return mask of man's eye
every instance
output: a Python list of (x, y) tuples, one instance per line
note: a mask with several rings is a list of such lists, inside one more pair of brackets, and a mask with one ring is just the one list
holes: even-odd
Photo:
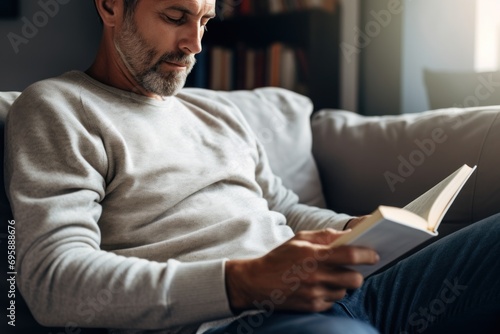
[(176, 18), (178, 17), (173, 17), (166, 15), (162, 15), (163, 19), (168, 22), (175, 24), (179, 24), (177, 25), (184, 23), (185, 18), (184, 17)]
[(183, 18), (178, 19), (174, 18), (169, 18), (170, 21), (174, 23), (178, 23), (179, 24), (183, 22)]

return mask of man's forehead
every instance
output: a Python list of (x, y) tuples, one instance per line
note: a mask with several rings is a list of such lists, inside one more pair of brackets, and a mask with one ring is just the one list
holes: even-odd
[(216, 0), (157, 0), (157, 2), (161, 3), (168, 6), (169, 5), (177, 5), (192, 6), (196, 6), (202, 8), (215, 8), (216, 2)]
[(186, 12), (193, 15), (198, 15), (200, 14), (204, 16), (214, 17), (216, 14), (215, 6), (216, 4), (216, 0), (155, 0), (154, 2), (165, 9), (170, 8), (177, 9), (181, 9)]

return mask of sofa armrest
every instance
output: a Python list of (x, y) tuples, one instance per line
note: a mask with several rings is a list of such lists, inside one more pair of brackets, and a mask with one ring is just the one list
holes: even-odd
[(20, 92), (0, 92), (0, 177), (0, 217), (1, 221), (6, 222), (10, 219), (12, 219), (12, 215), (10, 207), (5, 191), (3, 167), (4, 155), (4, 126), (7, 115), (11, 105), (20, 94)]
[(313, 151), (321, 177), (327, 206), (337, 211), (357, 215), (371, 213), (379, 204), (398, 206), (403, 206), (430, 188), (463, 164), (477, 165), (478, 169), (465, 186), (445, 217), (444, 222), (464, 225), (491, 215), (500, 212), (500, 106), (460, 109), (445, 109), (420, 113), (394, 116), (377, 116), (367, 117), (344, 111), (323, 110), (315, 114), (312, 119)]

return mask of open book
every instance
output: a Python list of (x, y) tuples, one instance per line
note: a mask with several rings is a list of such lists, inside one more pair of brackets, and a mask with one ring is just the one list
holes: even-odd
[(437, 235), (437, 230), (445, 214), (468, 179), (476, 168), (465, 165), (403, 208), (399, 208), (387, 206), (380, 206), (367, 218), (353, 228), (351, 232), (340, 237), (333, 242), (331, 246), (351, 245), (367, 247), (377, 251), (381, 260), (375, 265), (361, 265), (351, 267), (358, 271), (365, 277), (369, 275), (425, 241)]

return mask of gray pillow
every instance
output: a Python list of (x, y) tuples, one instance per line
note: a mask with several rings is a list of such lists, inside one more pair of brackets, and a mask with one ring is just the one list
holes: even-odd
[(430, 109), (457, 107), (461, 108), (483, 106), (500, 105), (500, 72), (458, 72), (440, 71), (424, 70), (424, 80), (429, 101)]

